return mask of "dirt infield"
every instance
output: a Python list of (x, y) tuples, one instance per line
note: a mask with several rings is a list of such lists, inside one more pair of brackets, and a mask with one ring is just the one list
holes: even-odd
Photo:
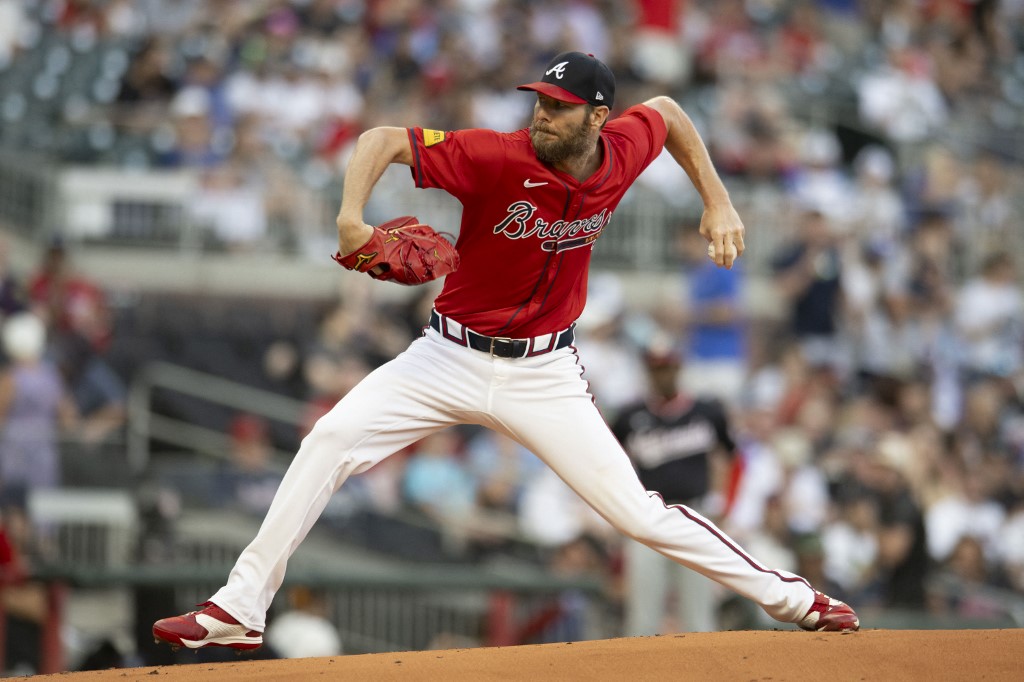
[(334, 679), (383, 681), (400, 680), (432, 681), (547, 680), (723, 680), (778, 681), (824, 678), (832, 680), (882, 680), (886, 682), (917, 680), (1020, 680), (1024, 629), (1016, 630), (964, 630), (918, 631), (872, 630), (846, 634), (787, 631), (753, 631), (676, 635), (529, 646), (397, 653), (326, 658), (185, 665), (38, 676), (30, 679), (59, 679), (63, 682), (86, 682), (140, 680), (233, 682), (237, 681)]

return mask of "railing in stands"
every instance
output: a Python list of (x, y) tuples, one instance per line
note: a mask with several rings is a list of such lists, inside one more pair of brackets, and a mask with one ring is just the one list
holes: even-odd
[[(225, 457), (229, 450), (229, 439), (224, 433), (167, 416), (156, 414), (151, 410), (154, 391), (161, 390), (173, 391), (216, 404), (294, 425), (300, 425), (305, 406), (302, 402), (199, 371), (164, 362), (154, 362), (147, 365), (134, 376), (130, 387), (128, 403), (128, 461), (133, 473), (142, 473), (150, 462), (152, 440), (156, 439), (189, 450), (215, 457)], [(289, 459), (293, 453), (276, 453), (281, 457)]]

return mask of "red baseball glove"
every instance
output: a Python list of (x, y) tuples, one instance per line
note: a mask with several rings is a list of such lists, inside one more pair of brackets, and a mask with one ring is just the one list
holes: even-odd
[(348, 255), (342, 256), (339, 251), (332, 258), (347, 269), (366, 273), (375, 279), (395, 282), (406, 285), (418, 285), (450, 273), (458, 268), (460, 261), (459, 256), (453, 244), (428, 225), (420, 224), (417, 218), (410, 216), (403, 216), (374, 227), (374, 233), (366, 243)]

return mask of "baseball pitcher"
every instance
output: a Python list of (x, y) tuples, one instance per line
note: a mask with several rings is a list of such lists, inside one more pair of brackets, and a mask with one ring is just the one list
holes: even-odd
[[(449, 131), (379, 127), (361, 134), (349, 163), (337, 223), (341, 266), (408, 285), (447, 275), (422, 337), (392, 361), (375, 370), (317, 422), (302, 443), (253, 542), (241, 553), (225, 584), (198, 611), (157, 621), (153, 635), (176, 646), (251, 649), (261, 646), (266, 613), (283, 580), (288, 560), (343, 481), (434, 431), (462, 423), (480, 424), (510, 437), (535, 453), (592, 507), (623, 534), (754, 601), (774, 618), (811, 630), (857, 630), (860, 622), (850, 606), (819, 593), (802, 577), (763, 565), (697, 512), (644, 489), (627, 456), (594, 405), (574, 343), (574, 322), (584, 308), (591, 251), (628, 187), (666, 147), (699, 192), (705, 207), (699, 230), (709, 243), (709, 255), (718, 266), (729, 268), (744, 250), (744, 228), (693, 124), (676, 102), (661, 95), (611, 117), (616, 85), (610, 69), (592, 55), (566, 51), (550, 61), (539, 81), (518, 87), (537, 94), (530, 128), (506, 134), (484, 129)], [(461, 229), (455, 245), (411, 216), (374, 227), (363, 222), (363, 209), (383, 171), (392, 163), (408, 165), (417, 187), (444, 189), (464, 204)]]

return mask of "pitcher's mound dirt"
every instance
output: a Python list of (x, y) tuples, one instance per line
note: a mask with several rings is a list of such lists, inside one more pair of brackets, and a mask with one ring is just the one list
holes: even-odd
[(327, 658), (184, 665), (41, 676), (35, 679), (59, 679), (63, 682), (85, 682), (141, 680), (148, 682), (298, 680), (335, 679), (350, 680), (447, 682), (504, 680), (613, 681), (680, 680), (805, 681), (814, 679), (904, 681), (968, 680), (1003, 681), (1024, 679), (1024, 629), (1018, 630), (909, 631), (872, 630), (846, 634), (793, 631), (752, 631), (675, 635), (528, 646), (360, 655)]

